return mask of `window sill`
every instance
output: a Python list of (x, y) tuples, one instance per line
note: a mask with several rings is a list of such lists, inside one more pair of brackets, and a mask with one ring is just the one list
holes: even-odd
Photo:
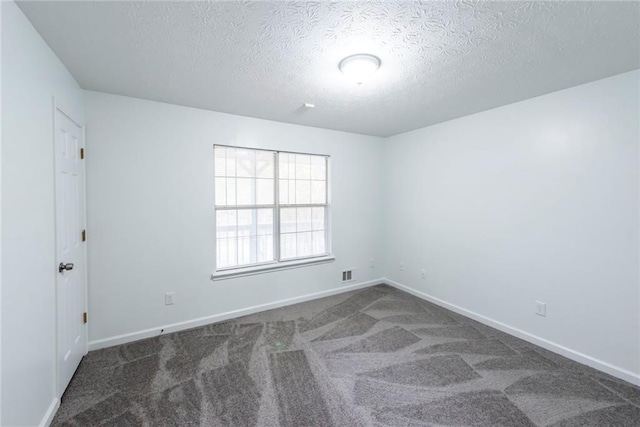
[(331, 255), (321, 257), (302, 259), (264, 265), (228, 270), (219, 271), (212, 273), (211, 280), (216, 281), (246, 276), (261, 274), (275, 271), (291, 269), (312, 265), (329, 263), (334, 261), (335, 257)]

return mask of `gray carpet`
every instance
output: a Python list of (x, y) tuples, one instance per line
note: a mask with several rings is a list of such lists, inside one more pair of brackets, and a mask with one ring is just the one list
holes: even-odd
[(379, 286), (245, 317), (230, 321), (92, 352), (85, 357), (66, 392), (53, 424), (83, 426), (388, 426), (640, 426), (640, 389), (627, 383), (389, 287)]

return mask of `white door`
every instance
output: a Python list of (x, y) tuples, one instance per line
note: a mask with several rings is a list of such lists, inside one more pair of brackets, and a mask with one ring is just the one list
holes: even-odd
[(62, 395), (86, 351), (85, 304), (86, 262), (85, 231), (84, 177), (83, 142), (83, 129), (61, 111), (56, 108), (55, 162), (57, 259), (56, 263), (57, 279), (57, 345), (58, 367), (58, 393)]

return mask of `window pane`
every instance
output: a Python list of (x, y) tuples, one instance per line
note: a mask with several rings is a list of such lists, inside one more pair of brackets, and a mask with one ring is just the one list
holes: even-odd
[(279, 183), (279, 203), (282, 204), (289, 204), (289, 187), (288, 180), (280, 180)]
[(326, 165), (327, 159), (323, 156), (311, 156), (311, 180), (326, 180)]
[(326, 237), (326, 231), (312, 231), (310, 232), (302, 232), (281, 234), (281, 249), (281, 259), (284, 260), (307, 257), (321, 255), (325, 255), (327, 252)]
[(292, 233), (296, 232), (296, 208), (282, 208), (280, 211), (280, 233)]
[(237, 211), (233, 210), (224, 210), (216, 212), (216, 234), (217, 238), (235, 238), (237, 234)]
[(226, 169), (226, 147), (214, 147), (214, 158), (215, 162), (214, 164), (215, 176), (218, 177), (223, 176), (227, 176)]
[(294, 180), (296, 177), (296, 169), (295, 154), (289, 154), (284, 158), (287, 160), (285, 160), (288, 165), (288, 173), (286, 177), (289, 179)]
[(247, 206), (257, 204), (265, 204), (270, 205), (274, 204), (275, 153), (267, 151), (214, 146), (215, 174), (216, 206)]
[(302, 180), (298, 180), (295, 182), (296, 186), (296, 195), (295, 204), (307, 204), (311, 203), (311, 192), (310, 181)]
[(322, 204), (326, 203), (326, 181), (311, 181), (311, 203), (318, 204)]
[(236, 172), (236, 149), (232, 148), (226, 148), (226, 176), (230, 177), (234, 177), (237, 175)]
[(273, 261), (274, 257), (273, 250), (274, 250), (273, 235), (258, 235), (257, 238), (257, 251), (258, 249), (257, 258), (257, 262), (261, 263)]
[(289, 154), (285, 153), (279, 153), (278, 155), (279, 169), (279, 177), (282, 179), (288, 179), (289, 177)]
[(215, 205), (220, 206), (226, 205), (226, 194), (227, 196), (226, 187), (226, 178), (222, 177), (215, 177)]
[(289, 197), (289, 204), (295, 204), (296, 202), (296, 181), (294, 180), (289, 180), (288, 183), (289, 187), (288, 191)]
[(236, 149), (236, 172), (238, 177), (256, 177), (256, 150)]
[(266, 151), (256, 151), (256, 176), (259, 178), (275, 178), (274, 167), (274, 153)]
[(237, 205), (251, 205), (255, 204), (255, 180), (250, 178), (237, 178)]
[(296, 234), (281, 234), (281, 245), (280, 250), (282, 259), (287, 259), (296, 258)]
[(325, 212), (326, 208), (322, 207), (314, 207), (312, 210), (312, 230), (325, 230)]
[(258, 209), (258, 224), (257, 235), (262, 236), (269, 235), (273, 234), (273, 209)]
[(254, 229), (254, 223), (253, 218), (255, 214), (256, 210), (238, 210), (237, 213), (237, 231), (238, 237), (247, 237), (253, 235), (257, 235), (257, 230)]
[(304, 257), (308, 256), (313, 255), (312, 246), (312, 232), (303, 232), (301, 233), (297, 233), (297, 257)]
[(219, 269), (228, 267), (229, 265), (227, 246), (227, 239), (223, 239), (219, 238), (216, 241), (216, 250), (217, 256), (216, 267)]
[[(236, 181), (236, 188), (231, 191), (237, 191), (237, 199), (234, 205), (245, 206), (257, 204), (262, 205), (270, 205), (274, 204), (274, 188), (273, 179), (235, 178), (227, 178), (228, 181)], [(231, 205), (229, 202), (227, 205)]]
[(309, 180), (311, 177), (311, 156), (305, 155), (295, 154), (296, 161), (295, 165), (296, 169), (296, 173), (295, 178), (299, 180)]
[(260, 205), (269, 205), (274, 204), (274, 179), (256, 179), (256, 203)]
[(296, 154), (288, 154), (284, 153), (279, 155), (280, 166), (280, 177), (279, 186), (280, 198), (279, 203), (288, 205), (313, 204), (327, 204), (327, 195), (326, 172), (327, 158), (323, 156), (306, 155)]
[(325, 222), (326, 208), (322, 207), (316, 208), (303, 207), (299, 208), (285, 208), (281, 209), (281, 260), (307, 257), (326, 254), (327, 245), (326, 240)]
[(222, 239), (217, 239), (217, 268), (223, 268), (232, 267), (237, 265), (237, 238), (224, 238)]
[(296, 155), (287, 153), (278, 153), (279, 171), (279, 177), (282, 179), (292, 179), (292, 180), (296, 178)]
[(238, 237), (238, 260), (237, 265), (244, 265), (253, 263), (257, 262), (251, 260), (251, 239), (250, 235), (245, 237)]
[(312, 227), (311, 218), (311, 208), (297, 208), (297, 219), (296, 217), (297, 230), (295, 230), (299, 232), (304, 231), (311, 231)]
[(273, 220), (273, 208), (263, 209), (217, 210), (216, 215), (217, 258), (216, 265), (219, 269), (274, 261), (273, 240), (273, 231), (274, 227)]
[(319, 255), (327, 253), (326, 246), (326, 231), (313, 231), (312, 234), (312, 245), (313, 243), (312, 252), (313, 255)]
[(227, 185), (226, 186), (227, 188), (226, 193), (226, 203), (223, 204), (226, 206), (235, 206), (236, 204), (236, 179), (234, 178), (227, 178), (226, 181)]

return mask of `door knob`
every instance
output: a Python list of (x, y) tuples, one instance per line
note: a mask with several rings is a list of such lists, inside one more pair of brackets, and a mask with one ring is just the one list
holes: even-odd
[(73, 263), (69, 263), (65, 264), (61, 262), (59, 265), (59, 272), (61, 273), (65, 270), (67, 270), (68, 271), (73, 269), (74, 268), (74, 264)]

